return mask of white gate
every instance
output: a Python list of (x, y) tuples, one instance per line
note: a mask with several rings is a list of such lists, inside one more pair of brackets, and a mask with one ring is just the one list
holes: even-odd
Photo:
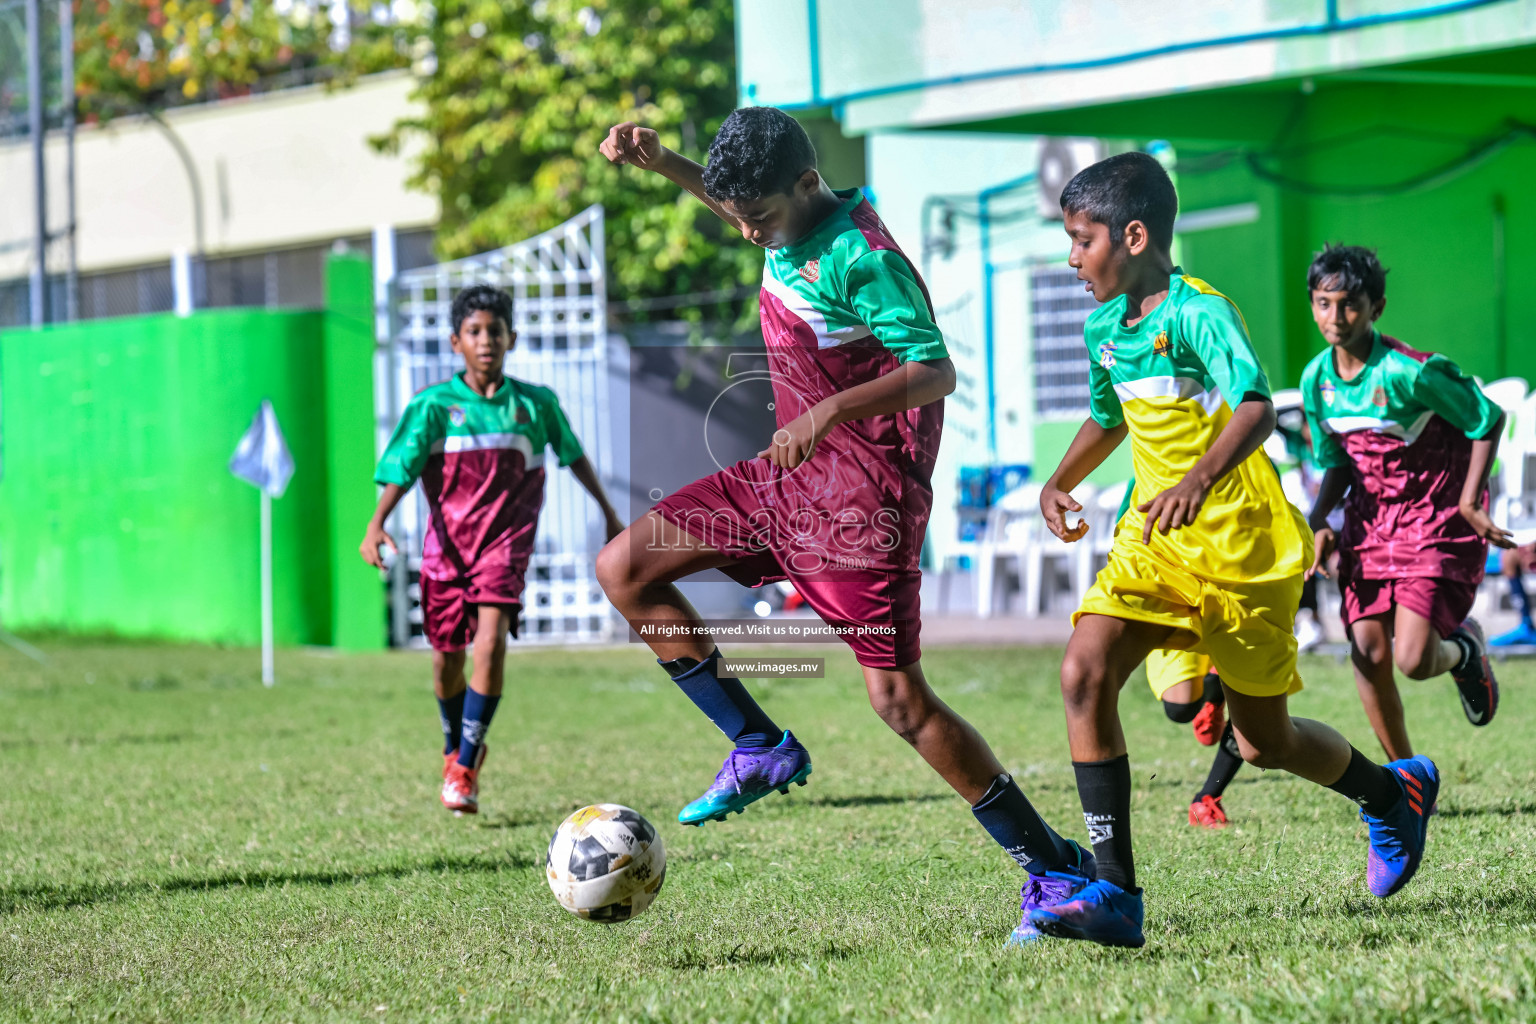
[[(390, 289), (391, 322), (383, 369), (385, 383), (377, 397), (379, 451), (413, 394), (463, 369), (450, 344), (452, 299), (462, 288), (481, 283), (504, 288), (513, 296), (516, 344), (504, 363), (507, 374), (554, 388), (587, 455), (600, 474), (611, 466), (603, 209), (595, 204), (557, 228), (500, 250), (396, 275)], [(602, 520), (595, 504), (569, 473), (559, 469), (552, 454), (547, 454), (546, 498), (526, 579), (521, 637), (524, 641), (554, 643), (609, 640), (614, 635), (611, 608), (596, 581), (593, 561), (603, 541)], [(426, 505), (419, 486), (402, 502), (394, 515), (392, 532), (407, 557), (399, 559), (390, 581), (392, 642), (397, 646), (425, 646), (419, 599), (419, 577)]]

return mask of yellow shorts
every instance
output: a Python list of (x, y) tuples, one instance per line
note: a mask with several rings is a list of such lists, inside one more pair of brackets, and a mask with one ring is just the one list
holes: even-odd
[(1249, 696), (1276, 696), (1298, 692), (1303, 685), (1296, 668), (1297, 648), (1293, 628), (1303, 583), (1302, 575), (1255, 583), (1215, 583), (1159, 558), (1139, 542), (1114, 544), (1109, 560), (1073, 616), (1074, 625), (1083, 614), (1095, 614), (1168, 626), (1178, 630), (1166, 649), (1207, 655), (1226, 687)]
[[(1188, 680), (1202, 681), (1211, 668), (1211, 661), (1208, 656), (1191, 650), (1155, 650), (1148, 657), (1146, 663), (1148, 683), (1156, 699), (1161, 700), (1166, 692), (1174, 686)], [(1203, 690), (1196, 688), (1195, 699), (1199, 698)]]

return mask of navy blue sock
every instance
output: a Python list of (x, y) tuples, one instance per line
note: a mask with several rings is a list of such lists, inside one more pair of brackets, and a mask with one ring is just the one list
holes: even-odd
[(1512, 601), (1523, 625), (1529, 627), (1532, 623), (1531, 606), (1529, 597), (1523, 583), (1523, 574), (1518, 574), (1512, 577), (1508, 577)]
[(449, 754), (457, 748), (461, 734), (466, 691), (462, 691), (448, 698), (438, 698), (441, 725), (444, 735), (444, 755)]
[(486, 732), (501, 698), (496, 696), (482, 694), (470, 688), (465, 693), (462, 722), (462, 736), (459, 748), (458, 764), (473, 768), (480, 750), (483, 745)]
[(720, 655), (717, 649), (701, 663), (688, 658), (659, 662), (689, 699), (738, 747), (766, 747), (778, 745), (784, 733), (759, 706), (737, 678), (720, 678), (717, 673)]
[(1072, 845), (1046, 824), (1010, 776), (1006, 773), (997, 776), (982, 799), (972, 807), (973, 813), (980, 824), (1015, 861), (1031, 873), (1042, 874), (1048, 871), (1078, 867), (1079, 855)]

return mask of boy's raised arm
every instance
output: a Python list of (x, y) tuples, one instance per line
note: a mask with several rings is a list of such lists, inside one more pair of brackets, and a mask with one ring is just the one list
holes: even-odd
[(670, 180), (701, 201), (723, 220), (739, 230), (741, 224), (705, 193), (702, 180), (703, 166), (661, 145), (657, 131), (629, 122), (624, 122), (611, 128), (606, 139), (599, 146), (600, 153), (614, 163), (620, 165), (628, 164), (657, 173)]

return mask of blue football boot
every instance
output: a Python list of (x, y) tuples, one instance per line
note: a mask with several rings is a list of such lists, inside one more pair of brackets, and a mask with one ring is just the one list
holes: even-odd
[(1031, 913), (1036, 909), (1064, 902), (1075, 895), (1094, 879), (1096, 867), (1092, 854), (1082, 850), (1077, 843), (1069, 840), (1076, 854), (1077, 863), (1075, 867), (1050, 871), (1040, 874), (1030, 872), (1021, 891), (1022, 920), (1006, 941), (1005, 946), (1022, 946), (1042, 939), (1046, 936), (1031, 921)]
[(1131, 893), (1110, 882), (1096, 879), (1080, 889), (1067, 901), (1032, 910), (1029, 915), (1031, 921), (1042, 934), (1062, 938), (1083, 939), (1107, 946), (1140, 948), (1145, 942), (1143, 932), (1144, 910), (1142, 892)]
[(1403, 798), (1394, 809), (1380, 819), (1361, 811), (1361, 817), (1368, 827), (1370, 845), (1367, 870), (1368, 887), (1374, 895), (1385, 898), (1397, 892), (1411, 880), (1420, 865), (1427, 838), (1427, 820), (1436, 802), (1439, 788), (1439, 773), (1433, 762), (1422, 756), (1390, 762), (1386, 765), (1403, 791)]
[(745, 807), (776, 790), (787, 795), (789, 784), (804, 785), (812, 770), (810, 754), (787, 730), (780, 743), (773, 747), (737, 747), (726, 758), (712, 785), (698, 798), (686, 806), (679, 814), (679, 823), (687, 825), (700, 825), (709, 820), (724, 821), (731, 812), (742, 813)]

